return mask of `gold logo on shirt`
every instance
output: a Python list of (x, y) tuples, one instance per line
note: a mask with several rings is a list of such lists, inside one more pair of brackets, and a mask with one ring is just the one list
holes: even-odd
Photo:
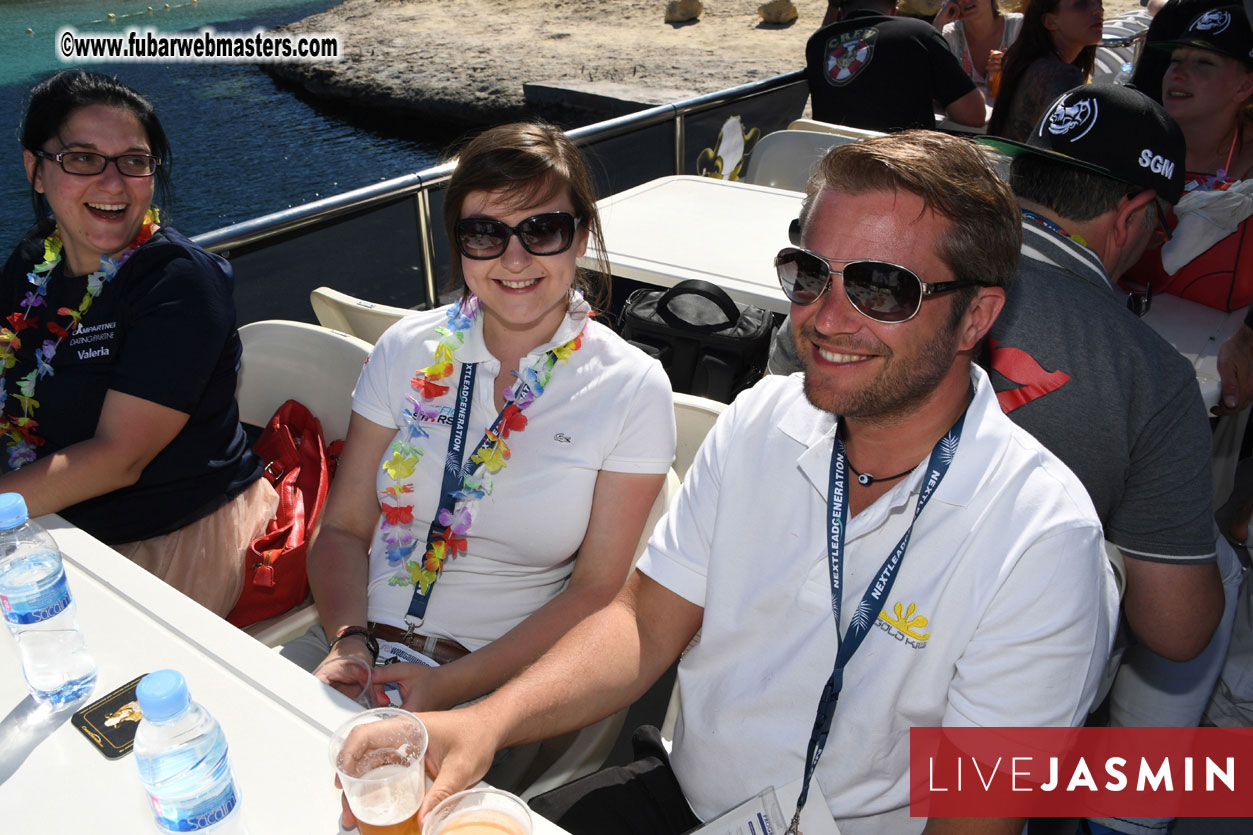
[(901, 602), (894, 604), (892, 616), (882, 610), (877, 617), (904, 635), (917, 641), (927, 641), (930, 636), (929, 632), (925, 633), (918, 631), (930, 624), (928, 618), (922, 615), (915, 615), (917, 608), (915, 604), (911, 602), (906, 609)]

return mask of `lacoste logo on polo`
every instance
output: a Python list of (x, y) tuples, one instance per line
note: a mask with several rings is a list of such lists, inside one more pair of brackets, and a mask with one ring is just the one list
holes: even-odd
[(1190, 28), (1192, 31), (1207, 32), (1217, 34), (1226, 30), (1231, 23), (1232, 17), (1228, 11), (1211, 10), (1196, 20)]
[(1081, 139), (1095, 126), (1099, 113), (1098, 102), (1089, 98), (1082, 98), (1068, 104), (1064, 99), (1058, 102), (1046, 123), (1048, 131), (1055, 136), (1068, 137), (1072, 143)]
[(825, 64), (827, 81), (834, 86), (844, 86), (853, 80), (872, 60), (877, 33), (877, 29), (871, 27), (854, 31), (833, 39), (827, 43)]
[(1172, 178), (1175, 165), (1173, 161), (1168, 160), (1160, 155), (1154, 154), (1151, 149), (1146, 148), (1141, 151), (1138, 162), (1141, 167), (1149, 168), (1154, 173), (1161, 175), (1168, 180)]
[(553, 440), (560, 443), (571, 443), (572, 439), (567, 435), (559, 432), (554, 435)]

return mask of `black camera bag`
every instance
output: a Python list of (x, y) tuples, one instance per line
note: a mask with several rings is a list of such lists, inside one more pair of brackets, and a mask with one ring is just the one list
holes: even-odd
[(764, 373), (774, 318), (768, 311), (748, 305), (738, 305), (719, 287), (709, 282), (694, 279), (680, 282), (668, 290), (638, 289), (629, 296), (623, 311), (622, 336), (660, 361), (670, 378), (673, 390), (728, 402), (741, 390), (752, 385)]

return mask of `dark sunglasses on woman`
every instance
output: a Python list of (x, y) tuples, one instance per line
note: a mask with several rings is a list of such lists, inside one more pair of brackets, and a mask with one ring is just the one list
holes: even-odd
[(884, 323), (898, 323), (907, 321), (916, 315), (925, 296), (982, 284), (973, 280), (959, 280), (935, 283), (925, 283), (913, 272), (905, 267), (877, 260), (850, 260), (828, 259), (804, 249), (789, 247), (780, 251), (775, 260), (775, 267), (781, 287), (789, 300), (796, 304), (807, 305), (817, 301), (827, 290), (835, 273), (829, 264), (839, 264), (844, 293), (855, 309), (867, 318)]
[(516, 235), (526, 251), (535, 256), (557, 255), (568, 250), (574, 241), (574, 233), (579, 221), (568, 212), (550, 212), (529, 217), (512, 227), (499, 220), (487, 218), (464, 218), (457, 221), (454, 228), (457, 246), (463, 256), (475, 260), (491, 260), (504, 254), (511, 236)]

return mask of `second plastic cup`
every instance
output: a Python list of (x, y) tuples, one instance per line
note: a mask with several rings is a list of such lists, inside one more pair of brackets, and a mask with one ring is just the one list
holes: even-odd
[(363, 835), (420, 835), (417, 817), (426, 789), (425, 760), (428, 738), (425, 726), (410, 712), (393, 708), (376, 708), (357, 715), (340, 726), (331, 738), (329, 753), (349, 806), (358, 822), (358, 828)]
[(453, 794), (435, 807), (425, 819), (425, 835), (532, 835), (532, 825), (530, 813), (524, 801), (512, 794), (494, 788), (476, 788)]

